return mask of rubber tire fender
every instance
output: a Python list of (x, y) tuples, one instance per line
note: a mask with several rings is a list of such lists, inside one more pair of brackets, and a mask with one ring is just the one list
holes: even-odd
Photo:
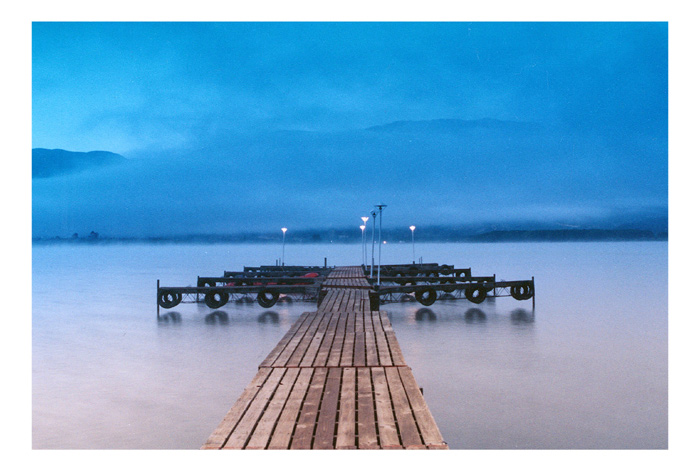
[(513, 298), (517, 300), (526, 300), (532, 298), (532, 290), (529, 284), (519, 284), (511, 286), (510, 293)]
[[(204, 301), (207, 306), (212, 309), (216, 309), (222, 307), (228, 302), (229, 298), (229, 293), (224, 291), (217, 290), (212, 290), (205, 294)], [(217, 295), (219, 296), (217, 300)]]
[(414, 292), (415, 298), (419, 303), (425, 306), (428, 306), (433, 304), (437, 298), (437, 294), (434, 288), (425, 288), (423, 289), (419, 289)]
[[(453, 288), (448, 288), (446, 289), (442, 289), (443, 292), (447, 293), (451, 293), (456, 290)], [(443, 285), (446, 284), (450, 284), (455, 282), (452, 281), (442, 281), (439, 283)]]
[(173, 290), (163, 290), (159, 295), (158, 300), (158, 304), (162, 307), (168, 309), (177, 306), (181, 302), (182, 298), (182, 294)]
[(477, 284), (470, 284), (465, 290), (465, 298), (474, 303), (478, 304), (482, 302), (486, 299), (487, 295), (487, 291), (485, 287), (481, 285)]
[(279, 298), (279, 292), (275, 290), (269, 289), (266, 288), (260, 291), (257, 296), (257, 301), (260, 306), (264, 308), (269, 308), (275, 305)]

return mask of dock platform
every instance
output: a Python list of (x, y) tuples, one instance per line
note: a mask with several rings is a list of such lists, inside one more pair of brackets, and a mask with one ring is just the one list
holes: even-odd
[(411, 371), (407, 365), (386, 312), (370, 309), (369, 284), (361, 267), (338, 267), (327, 276), (322, 285), (323, 295), (317, 311), (303, 313), (260, 365), (258, 372), (206, 442), (202, 449), (448, 449)]

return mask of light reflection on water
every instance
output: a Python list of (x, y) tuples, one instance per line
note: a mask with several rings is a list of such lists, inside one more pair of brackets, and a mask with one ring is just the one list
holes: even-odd
[[(667, 243), (570, 244), (424, 244), (416, 247), (424, 259), (471, 268), (476, 275), (497, 273), (497, 279), (536, 279), (537, 296), (535, 310), (531, 302), (502, 298), (475, 305), (463, 299), (437, 302), (429, 307), (407, 302), (384, 305), (395, 329), (405, 357), (424, 392), (429, 406), (448, 444), (453, 448), (667, 448)], [(156, 278), (164, 285), (194, 285), (197, 275), (217, 275), (226, 270), (269, 263), (277, 257), (276, 246), (208, 245), (130, 245), (85, 247), (35, 246), (33, 250), (33, 444), (35, 448), (199, 448), (255, 374), (257, 367), (302, 312), (316, 309), (313, 303), (279, 303), (267, 311), (256, 304), (230, 303), (214, 312), (203, 305), (182, 304), (156, 317), (155, 296)], [(326, 255), (330, 265), (356, 264), (361, 252), (359, 245), (286, 246), (289, 264), (322, 264)], [(382, 249), (386, 263), (403, 263), (412, 248), (389, 244)]]

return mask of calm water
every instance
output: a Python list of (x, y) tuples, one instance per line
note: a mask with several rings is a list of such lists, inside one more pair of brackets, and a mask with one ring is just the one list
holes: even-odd
[[(496, 275), (498, 279), (536, 279), (536, 311), (530, 302), (503, 298), (476, 305), (464, 300), (437, 302), (428, 309), (416, 303), (385, 304), (402, 348), (446, 440), (452, 449), (570, 448), (666, 448), (668, 442), (667, 243), (417, 244), (415, 252), (425, 260), (472, 268), (474, 275)], [(279, 304), (267, 311), (256, 305), (225, 305), (226, 316), (211, 316), (207, 307), (183, 303), (156, 319), (156, 280), (171, 286), (195, 285), (197, 275), (217, 275), (249, 265), (274, 264), (282, 249), (274, 245), (111, 245), (103, 246), (34, 246), (33, 251), (33, 448), (166, 449), (200, 447), (254, 375), (258, 365), (303, 311), (316, 309), (314, 303)], [(286, 264), (322, 264), (325, 256), (331, 265), (360, 264), (360, 245), (286, 245)], [(383, 245), (383, 263), (410, 263), (411, 244)]]

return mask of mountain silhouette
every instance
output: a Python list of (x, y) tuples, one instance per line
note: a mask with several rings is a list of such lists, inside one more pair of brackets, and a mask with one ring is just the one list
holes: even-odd
[(126, 158), (118, 154), (105, 151), (75, 152), (59, 149), (54, 149), (34, 148), (32, 151), (32, 178), (47, 178), (55, 176), (80, 172), (85, 170), (108, 166), (119, 164), (125, 162)]

